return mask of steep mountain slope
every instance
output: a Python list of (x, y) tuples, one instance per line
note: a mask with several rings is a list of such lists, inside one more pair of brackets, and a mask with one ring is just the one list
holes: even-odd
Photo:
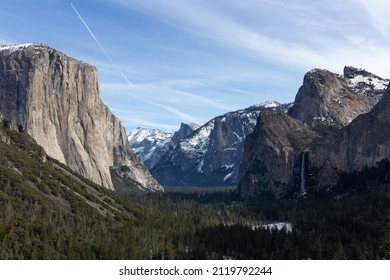
[[(228, 113), (213, 119), (179, 142), (176, 148), (172, 149), (162, 157), (158, 164), (150, 171), (161, 184), (165, 185), (190, 186), (232, 185), (237, 182), (237, 175), (243, 152), (245, 138), (251, 132), (255, 126), (259, 112), (264, 108), (269, 107), (279, 106), (279, 103), (272, 102), (261, 105), (253, 106), (246, 109)], [(282, 106), (280, 108), (286, 108)]]
[(161, 187), (148, 172), (146, 168), (141, 164), (133, 153), (128, 143), (125, 131), (121, 123), (100, 100), (99, 93), (98, 73), (96, 68), (71, 58), (49, 47), (35, 44), (25, 44), (11, 47), (0, 47), (0, 111), (17, 124), (31, 136), (44, 148), (47, 154), (65, 164), (91, 180), (108, 188), (113, 188), (110, 172), (110, 168), (118, 168), (122, 166), (128, 166), (127, 176), (141, 185), (145, 189), (161, 190)]
[(359, 116), (347, 126), (331, 134), (316, 141), (310, 150), (309, 157), (309, 165), (315, 183), (318, 187), (336, 184), (341, 173), (350, 173), (360, 171), (364, 168), (374, 167), (383, 160), (390, 160), (390, 133), (389, 129), (390, 121), (390, 88), (388, 88), (382, 99), (378, 103), (369, 113)]
[(305, 173), (301, 174), (301, 169), (305, 167), (306, 151), (313, 140), (320, 135), (311, 128), (311, 127), (300, 121), (291, 117), (284, 113), (271, 110), (261, 110), (258, 121), (253, 133), (249, 134), (245, 142), (245, 149), (239, 172), (239, 181), (238, 190), (244, 196), (254, 196), (266, 193), (271, 193), (278, 198), (290, 195), (294, 192), (305, 192), (305, 185), (302, 179), (306, 177)]
[(325, 70), (315, 69), (309, 72), (305, 75), (303, 83), (298, 92), (295, 99), (294, 104), (289, 113), (293, 117), (298, 119), (310, 125), (316, 125), (320, 123), (325, 123), (334, 125), (340, 127), (347, 125), (358, 115), (369, 112), (381, 97), (389, 81), (363, 70), (351, 67), (344, 67), (344, 77)]
[(371, 98), (379, 101), (386, 90), (388, 85), (390, 81), (389, 79), (385, 79), (367, 71), (366, 70), (349, 66), (344, 67), (344, 78), (349, 86), (357, 93)]
[(131, 146), (134, 152), (145, 166), (149, 169), (153, 167), (159, 160), (162, 154), (164, 154), (168, 149), (172, 138), (172, 134), (163, 132), (157, 129), (153, 129), (153, 130), (141, 128), (137, 128), (128, 134), (128, 139)]
[(157, 129), (148, 129), (138, 128), (132, 131), (128, 135), (128, 139), (131, 146), (134, 152), (148, 169), (152, 169), (158, 162), (163, 155), (169, 150), (173, 148), (184, 138), (190, 134), (199, 127), (198, 125), (193, 123), (187, 124), (182, 123), (179, 130), (172, 134), (163, 132)]
[(113, 252), (119, 252), (124, 245), (119, 242), (112, 243), (112, 239), (119, 238), (127, 231), (129, 239), (132, 234), (126, 229), (126, 223), (130, 223), (138, 213), (134, 211), (112, 192), (88, 180), (59, 162), (47, 156), (43, 149), (27, 134), (18, 131), (17, 126), (0, 114), (0, 259), (66, 259), (83, 258), (88, 259), (114, 257), (113, 253), (107, 252), (106, 248)]
[(171, 142), (173, 147), (177, 147), (175, 146), (183, 139), (190, 135), (193, 131), (197, 130), (200, 126), (198, 124), (194, 123), (181, 123), (179, 130), (174, 133)]

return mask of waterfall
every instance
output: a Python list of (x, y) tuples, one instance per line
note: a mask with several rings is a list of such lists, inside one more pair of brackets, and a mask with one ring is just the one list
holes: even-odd
[(301, 163), (301, 178), (300, 183), (301, 193), (305, 193), (306, 192), (305, 187), (305, 152), (302, 152)]

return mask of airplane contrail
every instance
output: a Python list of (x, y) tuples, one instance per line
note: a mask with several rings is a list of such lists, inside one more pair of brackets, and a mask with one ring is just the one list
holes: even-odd
[(132, 84), (122, 71), (119, 71), (119, 73), (123, 78), (130, 86), (134, 86), (133, 83)]
[(90, 34), (99, 46), (103, 51), (106, 56), (111, 62), (113, 61), (106, 50), (99, 41), (94, 34), (88, 25), (77, 10), (71, 2), (70, 4), (71, 6), (75, 12), (86, 28), (89, 32)]
[[(99, 41), (90, 28), (86, 22), (78, 11), (72, 3), (70, 3), (71, 6), (75, 12), (86, 28), (95, 41), (98, 45), (103, 51), (105, 55), (108, 59), (109, 61), (113, 62), (112, 58), (110, 56), (106, 50), (103, 46)], [(119, 73), (123, 78), (129, 85), (134, 86), (125, 75), (122, 71), (118, 71)]]

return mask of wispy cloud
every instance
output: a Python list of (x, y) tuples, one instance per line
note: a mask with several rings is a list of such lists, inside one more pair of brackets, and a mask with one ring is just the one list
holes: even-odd
[[(177, 108), (186, 108), (189, 103), (187, 94), (184, 99), (183, 97), (184, 93), (180, 93), (167, 88), (163, 88), (151, 85), (141, 84), (110, 83), (109, 83), (102, 83), (101, 87), (103, 91), (110, 92), (111, 97), (124, 97), (132, 102), (136, 101), (144, 106), (149, 105), (155, 108), (159, 108), (165, 111), (163, 114), (160, 110), (154, 110), (161, 112), (155, 119), (162, 119), (161, 114), (165, 117), (167, 113), (176, 117), (182, 122), (201, 122), (204, 120), (200, 120), (196, 117)], [(145, 111), (144, 109), (143, 114), (151, 114)]]
[[(348, 0), (338, 4), (328, 0), (320, 1), (297, 1), (292, 5), (286, 5), (285, 1), (275, 0), (246, 1), (242, 4), (238, 13), (233, 11), (237, 6), (237, 1), (199, 1), (187, 0), (173, 1), (154, 0), (149, 2), (114, 0), (122, 5), (148, 13), (189, 33), (218, 42), (226, 48), (237, 48), (258, 60), (264, 60), (285, 67), (303, 69), (318, 67), (328, 68), (333, 71), (348, 63), (354, 64), (364, 62), (360, 66), (370, 68), (374, 70), (379, 69), (383, 75), (385, 67), (378, 66), (386, 59), (390, 58), (388, 46), (379, 40), (371, 38), (367, 33), (361, 34), (367, 29), (366, 24), (367, 19), (356, 6), (357, 2), (363, 2), (377, 28), (385, 35), (390, 25), (390, 10), (386, 0), (365, 1), (361, 0)], [(366, 39), (367, 43), (359, 46), (349, 39), (357, 35)], [(380, 58), (375, 55), (378, 50), (385, 56)], [(257, 12), (257, 19), (253, 16)]]
[[(102, 63), (105, 76), (102, 90), (110, 100), (117, 97), (119, 101), (112, 101), (113, 105), (128, 102), (144, 107), (144, 115), (149, 114), (142, 123), (155, 123), (189, 121), (203, 122), (218, 114), (273, 99), (283, 102), (291, 102), (299, 87), (305, 72), (313, 68), (323, 68), (340, 73), (345, 65), (361, 67), (385, 77), (389, 77), (390, 67), (385, 61), (390, 60), (389, 38), (390, 18), (388, 4), (380, 0), (348, 0), (336, 2), (332, 0), (297, 0), (291, 5), (287, 5), (285, 0), (248, 0), (244, 1), (228, 0), (148, 0), (105, 0), (108, 4), (117, 3), (125, 11), (136, 14), (137, 24), (125, 26), (139, 35), (117, 38), (115, 45), (119, 50), (123, 44), (123, 60), (116, 64), (110, 58), (108, 63)], [(96, 37), (78, 12), (74, 9), (98, 44)], [(130, 120), (124, 112), (120, 117)], [(132, 117), (141, 121), (140, 115)], [(106, 73), (115, 79), (108, 79)]]
[(131, 110), (127, 110), (119, 109), (114, 107), (112, 110), (115, 114), (123, 116), (121, 120), (126, 127), (141, 127), (153, 129), (154, 128), (158, 128), (164, 131), (169, 132), (173, 132), (177, 130), (178, 126), (176, 125), (172, 125), (166, 122), (162, 121), (158, 122), (153, 120), (153, 117), (159, 117), (152, 114), (147, 114), (143, 111)]
[(364, 7), (371, 18), (373, 25), (373, 27), (379, 30), (384, 36), (388, 36), (389, 35), (390, 23), (390, 15), (389, 2), (385, 0), (369, 0), (371, 1), (363, 0), (356, 0)]
[(114, 95), (124, 95), (152, 105), (164, 108), (163, 103), (169, 103), (179, 105), (202, 106), (207, 105), (211, 107), (226, 110), (230, 110), (234, 107), (217, 100), (216, 101), (217, 96), (210, 97), (202, 96), (198, 94), (189, 93), (182, 90), (174, 89), (157, 84), (152, 83), (148, 84), (136, 84), (129, 86), (128, 84), (120, 83), (102, 83), (102, 88)]
[(167, 111), (172, 113), (176, 115), (180, 118), (185, 122), (196, 122), (198, 121), (194, 119), (194, 117), (187, 114), (171, 106), (163, 105), (158, 105), (162, 108)]

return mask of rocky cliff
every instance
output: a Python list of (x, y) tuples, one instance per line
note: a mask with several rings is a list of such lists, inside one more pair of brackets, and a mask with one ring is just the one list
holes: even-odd
[(316, 125), (320, 123), (325, 123), (334, 125), (340, 127), (347, 125), (355, 118), (361, 114), (369, 112), (381, 97), (388, 83), (388, 81), (364, 70), (351, 67), (344, 67), (344, 76), (335, 74), (326, 70), (315, 69), (307, 73), (304, 78), (303, 84), (298, 91), (295, 99), (294, 104), (289, 113), (293, 117), (311, 125)]
[(183, 139), (190, 135), (191, 133), (200, 127), (198, 124), (192, 123), (181, 123), (179, 130), (174, 133), (171, 142), (174, 147)]
[(320, 135), (306, 124), (289, 116), (285, 113), (272, 110), (264, 110), (260, 112), (257, 124), (253, 132), (247, 138), (245, 142), (245, 149), (239, 173), (239, 181), (238, 190), (244, 196), (254, 196), (269, 193), (277, 197), (284, 197), (294, 192), (305, 192), (305, 185), (304, 181), (307, 176), (306, 172), (301, 173), (301, 169), (306, 167), (305, 159), (307, 158), (306, 152), (313, 140)]
[(337, 183), (340, 173), (350, 173), (361, 170), (365, 167), (375, 167), (377, 163), (385, 159), (390, 160), (390, 130), (388, 129), (390, 125), (390, 87), (378, 103), (369, 113), (358, 116), (351, 124), (324, 137), (317, 140), (310, 150), (309, 157), (309, 167), (313, 175), (315, 185), (320, 187), (325, 186), (331, 186)]
[(89, 179), (108, 188), (113, 188), (110, 172), (111, 167), (119, 167), (125, 165), (129, 167), (127, 175), (147, 189), (161, 190), (161, 186), (155, 181), (134, 155), (128, 143), (125, 131), (121, 123), (100, 100), (99, 93), (98, 73), (96, 68), (87, 64), (71, 58), (49, 47), (35, 44), (25, 44), (16, 46), (0, 47), (0, 111), (17, 124), (30, 135), (44, 148), (48, 155), (67, 165)]

